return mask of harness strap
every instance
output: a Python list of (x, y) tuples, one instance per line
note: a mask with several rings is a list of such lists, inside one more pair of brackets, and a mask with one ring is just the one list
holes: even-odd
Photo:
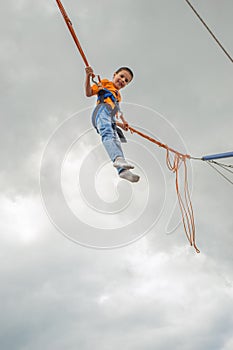
[(114, 104), (115, 106), (115, 108), (113, 110), (116, 108), (118, 109), (114, 111), (114, 115), (120, 110), (118, 101), (117, 100), (111, 91), (105, 88), (101, 88), (98, 93), (98, 95), (97, 102), (101, 103), (105, 103), (105, 99), (108, 98), (110, 98)]
[(109, 97), (110, 97), (112, 101), (114, 104), (118, 103), (116, 99), (110, 90), (109, 90), (105, 88), (101, 88), (98, 93), (98, 96), (97, 101), (101, 102), (99, 103), (104, 103), (104, 100)]
[(105, 99), (109, 97), (112, 101), (114, 103), (114, 107), (111, 112), (112, 119), (117, 113), (118, 112), (120, 112), (120, 109), (119, 104), (117, 100), (111, 91), (105, 88), (101, 88), (98, 93), (98, 95), (97, 102), (101, 103), (105, 103)]
[(123, 143), (127, 143), (127, 140), (124, 135), (122, 131), (119, 127), (116, 126), (114, 119), (113, 119), (116, 113), (114, 110), (115, 110), (115, 108), (112, 110), (111, 106), (106, 103), (99, 103), (94, 110), (92, 116), (92, 123), (97, 132), (98, 133), (99, 133), (96, 125), (96, 119), (99, 109), (104, 105), (106, 106), (104, 107), (111, 109), (111, 115), (112, 127), (117, 133), (119, 137), (121, 142)]

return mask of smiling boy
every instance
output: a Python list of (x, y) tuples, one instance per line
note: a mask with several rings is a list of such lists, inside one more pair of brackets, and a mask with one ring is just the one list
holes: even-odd
[[(122, 149), (120, 139), (125, 142), (124, 136), (120, 129), (117, 128), (117, 126), (122, 128), (124, 130), (128, 130), (128, 124), (121, 113), (119, 116), (119, 103), (121, 100), (120, 90), (126, 87), (133, 79), (133, 71), (127, 67), (121, 67), (114, 73), (112, 81), (105, 79), (101, 80), (100, 87), (96, 85), (91, 85), (91, 78), (93, 75), (93, 69), (90, 67), (86, 67), (85, 93), (88, 98), (94, 95), (98, 95), (97, 101), (97, 105), (92, 115), (92, 121), (93, 125), (102, 138), (102, 142), (114, 166), (117, 170), (120, 178), (125, 179), (131, 182), (139, 182), (140, 177), (129, 170), (134, 168), (134, 166), (126, 161)], [(117, 121), (120, 117), (121, 122)]]

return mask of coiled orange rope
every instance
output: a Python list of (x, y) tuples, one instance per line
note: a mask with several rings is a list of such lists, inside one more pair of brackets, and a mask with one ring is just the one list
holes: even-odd
[[(181, 212), (183, 225), (186, 236), (190, 243), (190, 245), (194, 247), (197, 253), (201, 253), (200, 252), (196, 245), (195, 238), (195, 226), (193, 209), (190, 194), (188, 183), (188, 179), (187, 168), (186, 160), (191, 158), (191, 156), (187, 154), (183, 154), (175, 150), (167, 145), (162, 143), (155, 139), (137, 130), (130, 126), (129, 125), (129, 129), (131, 133), (136, 133), (146, 139), (165, 149), (166, 151), (166, 162), (168, 169), (176, 174), (176, 181), (175, 179), (176, 187), (176, 191)], [(179, 184), (179, 170), (181, 167), (183, 164), (184, 172), (184, 182), (183, 191), (184, 193), (182, 197)], [(174, 153), (174, 158), (175, 159), (171, 160), (171, 153)]]

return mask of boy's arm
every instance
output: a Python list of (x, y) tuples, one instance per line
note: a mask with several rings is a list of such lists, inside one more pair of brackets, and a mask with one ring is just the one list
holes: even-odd
[(116, 125), (122, 128), (123, 130), (128, 131), (129, 125), (128, 123), (123, 116), (122, 112), (119, 116), (119, 118), (120, 118), (122, 122), (120, 122), (116, 121)]
[(85, 93), (87, 97), (90, 97), (94, 94), (92, 94), (92, 90), (91, 86), (90, 79), (94, 73), (93, 74), (93, 70), (92, 67), (89, 66), (85, 68), (86, 73), (85, 86)]

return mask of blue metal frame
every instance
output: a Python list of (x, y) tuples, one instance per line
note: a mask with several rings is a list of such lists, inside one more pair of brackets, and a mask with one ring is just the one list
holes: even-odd
[(203, 156), (201, 159), (204, 161), (212, 160), (217, 159), (224, 158), (233, 157), (233, 150), (232, 152), (228, 152), (217, 154)]

